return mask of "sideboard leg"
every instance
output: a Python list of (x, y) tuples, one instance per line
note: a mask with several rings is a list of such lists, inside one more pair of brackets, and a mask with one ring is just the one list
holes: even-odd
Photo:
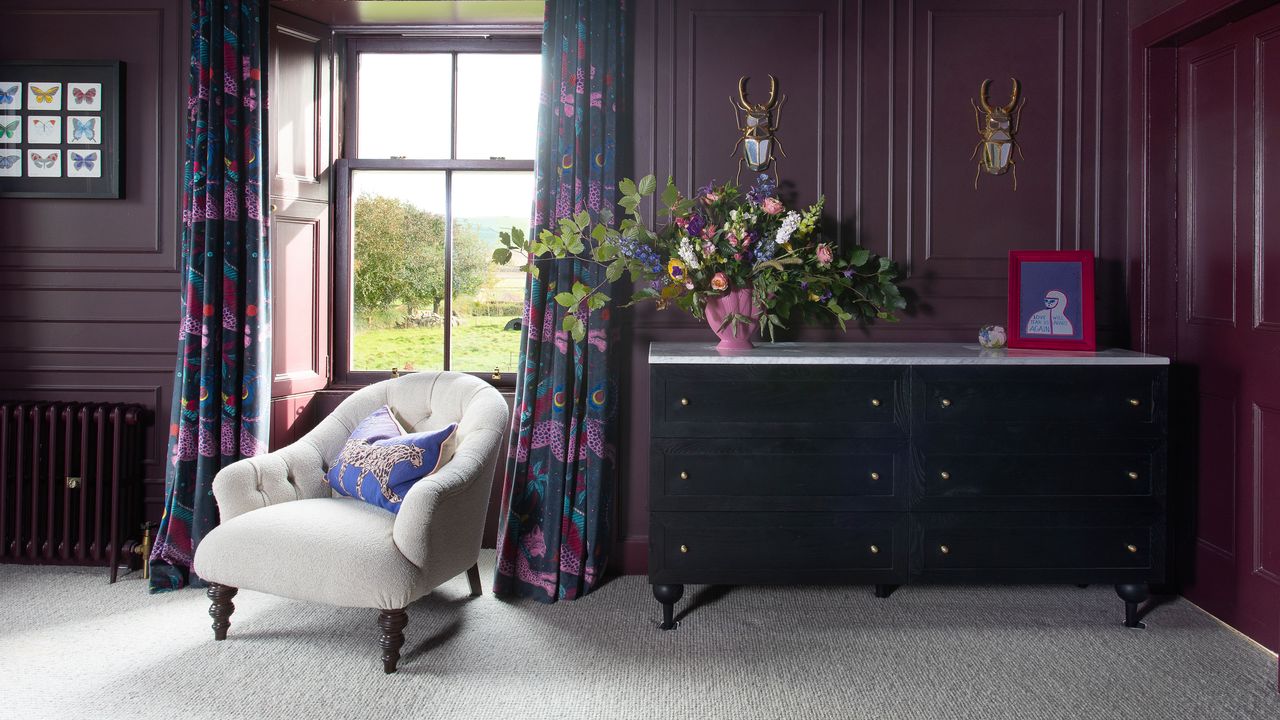
[(899, 586), (895, 584), (875, 584), (875, 597), (880, 598), (888, 598)]
[(1138, 606), (1149, 598), (1149, 586), (1145, 583), (1136, 583), (1134, 584), (1117, 584), (1115, 588), (1118, 595), (1125, 603), (1125, 619), (1124, 623), (1125, 627), (1141, 629), (1147, 627), (1138, 618)]
[(663, 613), (663, 621), (659, 627), (663, 630), (670, 630), (675, 628), (677, 624), (674, 620), (674, 605), (682, 598), (684, 590), (684, 584), (653, 584), (652, 589), (655, 599), (662, 603)]

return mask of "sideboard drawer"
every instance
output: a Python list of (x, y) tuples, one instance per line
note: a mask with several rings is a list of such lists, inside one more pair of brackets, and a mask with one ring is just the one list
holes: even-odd
[(1053, 582), (1060, 581), (1131, 581), (1135, 578), (1162, 581), (1165, 548), (1164, 529), (1156, 514), (1108, 513), (921, 513), (914, 515), (913, 538), (913, 574), (936, 580)]
[(907, 564), (907, 516), (896, 513), (750, 513), (655, 512), (651, 513), (649, 575), (653, 583), (815, 583), (838, 582), (890, 583), (905, 580)]
[(653, 439), (650, 458), (651, 510), (761, 511), (812, 510), (881, 510), (906, 508), (907, 474), (906, 441), (898, 438), (824, 440), (774, 439), (740, 440), (716, 439)]
[(925, 431), (935, 428), (940, 432), (963, 431), (1007, 425), (1053, 425), (1071, 427), (1071, 433), (1102, 435), (1120, 433), (1150, 435), (1164, 430), (1166, 409), (1164, 405), (1166, 374), (1163, 368), (1139, 367), (1046, 367), (1004, 367), (998, 370), (919, 367), (913, 369), (914, 410)]
[(1010, 452), (984, 448), (981, 452), (923, 450), (917, 457), (918, 474), (912, 496), (912, 508), (922, 510), (1045, 510), (1130, 508), (1154, 510), (1165, 493), (1164, 443), (1138, 440), (1084, 448), (1077, 452), (1028, 452), (1022, 448)]
[(651, 377), (651, 426), (654, 437), (853, 437), (905, 435), (906, 419), (906, 369), (899, 367), (860, 367), (854, 370), (839, 367), (751, 366), (720, 365), (708, 366), (656, 365)]

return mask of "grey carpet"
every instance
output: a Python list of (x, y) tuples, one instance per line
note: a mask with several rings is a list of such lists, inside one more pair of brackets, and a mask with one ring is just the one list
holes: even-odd
[(658, 608), (643, 577), (618, 578), (582, 600), (554, 605), (467, 597), (465, 578), (457, 578), (411, 607), (402, 670), (391, 677), (381, 673), (373, 611), (320, 606), (241, 591), (227, 642), (213, 642), (203, 592), (190, 590), (150, 597), (135, 575), (108, 586), (103, 569), (0, 566), (0, 718), (177, 718), (690, 718), (1280, 718), (1275, 657), (1181, 599), (1158, 605), (1147, 614), (1148, 631), (1120, 627), (1121, 604), (1110, 587), (904, 587), (887, 600), (875, 599), (869, 587), (690, 587), (685, 599), (699, 603), (674, 633), (656, 630)]

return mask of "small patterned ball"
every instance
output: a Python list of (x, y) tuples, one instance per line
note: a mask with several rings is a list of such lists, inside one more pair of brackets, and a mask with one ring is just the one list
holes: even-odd
[(981, 328), (978, 337), (978, 342), (983, 348), (992, 349), (1005, 348), (1007, 341), (1007, 336), (1004, 327), (997, 325), (988, 325)]

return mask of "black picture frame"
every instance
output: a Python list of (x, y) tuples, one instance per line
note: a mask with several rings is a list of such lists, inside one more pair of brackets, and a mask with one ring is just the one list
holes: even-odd
[[(117, 199), (121, 197), (121, 164), (123, 128), (123, 62), (110, 60), (0, 61), (0, 94), (20, 83), (21, 102), (4, 101), (5, 95), (0, 95), (0, 126), (12, 127), (13, 118), (17, 118), (22, 131), (20, 140), (13, 136), (0, 137), (0, 157), (12, 157), (17, 150), (20, 175), (0, 174), (0, 198), (84, 198)], [(76, 118), (91, 122), (96, 117), (98, 143), (74, 142), (67, 128)], [(33, 119), (57, 120), (59, 140), (33, 142), (28, 129)], [(100, 96), (82, 108), (75, 107), (70, 84), (96, 84)], [(33, 102), (32, 82), (44, 89), (55, 82), (59, 85), (57, 109)], [(37, 160), (46, 162), (54, 152), (59, 169), (58, 177), (32, 176), (33, 151)], [(72, 162), (77, 159), (90, 158), (95, 151), (99, 154), (93, 161), (100, 169), (96, 177), (77, 176), (72, 172), (88, 172), (89, 163)]]

